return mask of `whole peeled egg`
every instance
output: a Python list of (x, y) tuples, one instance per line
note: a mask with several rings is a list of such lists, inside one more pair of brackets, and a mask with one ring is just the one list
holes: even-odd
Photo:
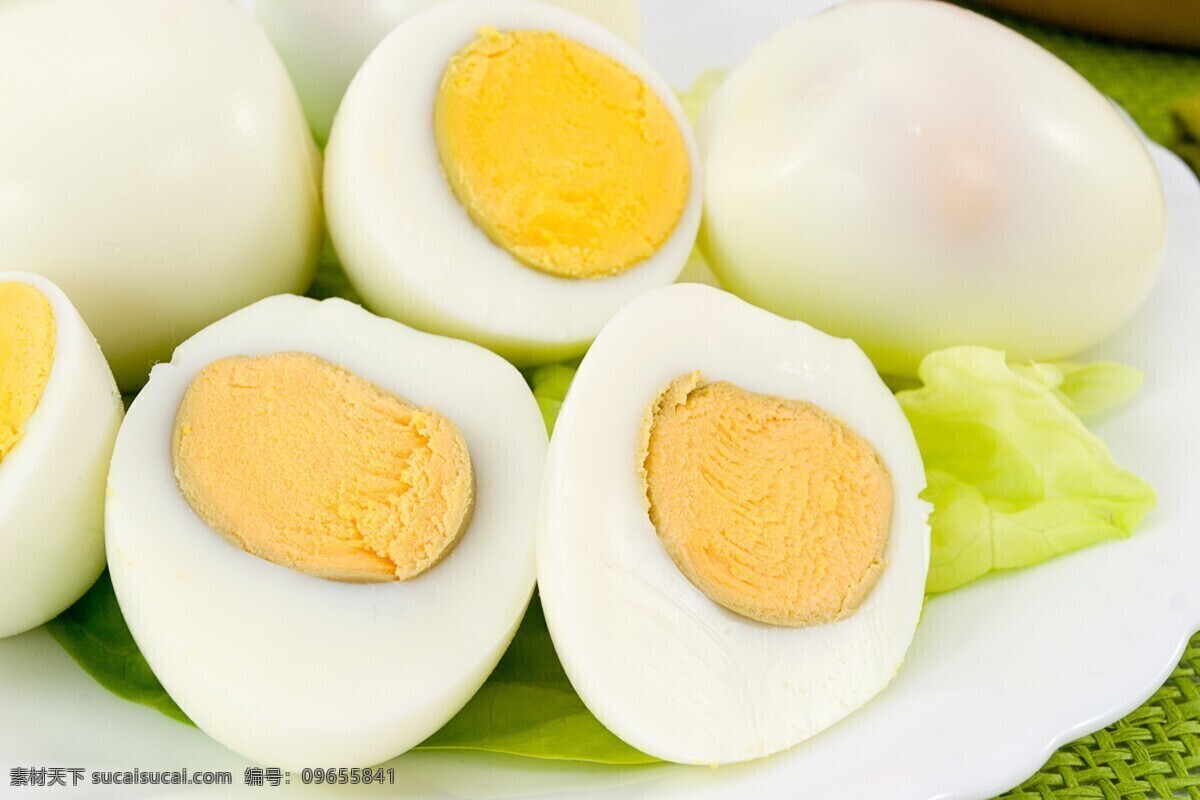
[(21, 633), (50, 620), (77, 600), (99, 576), (105, 565), (103, 518), (108, 465), (124, 410), (113, 377), (91, 333), (66, 295), (50, 281), (30, 273), (0, 273), (0, 637)]
[(267, 295), (304, 289), (311, 280), (321, 237), (319, 157), (288, 74), (265, 33), (252, 16), (225, 0), (15, 0), (0, 5), (0, 131), (0, 265), (50, 277), (69, 295), (96, 336), (123, 390), (140, 387), (154, 362), (168, 358), (174, 344), (225, 314)]
[(730, 74), (703, 114), (698, 134), (706, 175), (703, 245), (715, 271), (728, 288), (761, 307), (858, 341), (883, 372), (911, 376), (923, 354), (944, 347), (971, 343), (1005, 350), (1016, 359), (1054, 359), (1077, 353), (1107, 337), (1135, 313), (1156, 279), (1165, 228), (1164, 198), (1156, 171), (1141, 137), (1114, 105), (1065, 64), (1032, 42), (981, 16), (947, 4), (917, 0), (869, 0), (842, 5), (783, 29)]
[[(322, 141), (328, 137), (335, 113), (352, 78), (368, 55), (390, 31), (410, 16), (443, 0), (351, 0), (332, 4), (326, 0), (252, 0), (251, 5), (281, 54), (297, 86), (313, 132)], [(641, 17), (637, 0), (546, 0), (552, 4), (590, 19), (608, 28), (636, 47), (641, 41)]]

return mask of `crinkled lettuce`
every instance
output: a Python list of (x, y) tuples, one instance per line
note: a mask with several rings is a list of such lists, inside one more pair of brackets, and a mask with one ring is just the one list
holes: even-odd
[(1128, 399), (1141, 383), (1140, 372), (1120, 365), (1033, 364), (1009, 367), (1002, 352), (976, 347), (955, 347), (926, 356), (919, 370), (922, 387), (896, 395), (909, 420), (924, 459), (928, 486), (923, 497), (933, 504), (931, 562), (926, 591), (936, 593), (954, 589), (995, 570), (1025, 567), (1106, 539), (1127, 537), (1157, 502), (1151, 486), (1116, 463), (1104, 443), (1084, 426), (1079, 416), (1102, 412)]
[(1083, 365), (1066, 362), (1052, 363), (1032, 362), (1028, 364), (1014, 364), (1009, 367), (1019, 375), (1041, 382), (1072, 412), (1080, 417), (1094, 416), (1121, 405), (1128, 401), (1140, 388), (1144, 376), (1140, 371), (1124, 365), (1112, 363), (1099, 363)]

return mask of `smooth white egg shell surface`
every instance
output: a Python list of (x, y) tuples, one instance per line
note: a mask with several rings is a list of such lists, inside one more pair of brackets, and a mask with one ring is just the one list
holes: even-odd
[[(253, 9), (279, 51), (296, 85), (314, 134), (323, 141), (328, 137), (337, 108), (354, 75), (370, 52), (392, 30), (411, 15), (443, 0), (345, 0), (335, 3), (324, 0), (252, 0)], [(639, 47), (641, 39), (641, 16), (637, 0), (547, 0), (552, 4), (593, 20), (618, 34), (632, 46)]]
[(1055, 359), (1077, 353), (1111, 334), (1141, 305), (1156, 278), (1165, 229), (1164, 201), (1159, 179), (1141, 137), (1110, 102), (1061, 61), (1032, 42), (991, 20), (947, 4), (914, 0), (868, 0), (841, 5), (781, 30), (731, 73), (702, 116), (697, 133), (706, 170), (703, 246), (724, 286), (757, 305), (858, 342), (884, 372), (913, 375), (921, 355), (948, 346), (974, 344), (1005, 350), (1016, 359)]
[[(581, 353), (611, 315), (635, 296), (675, 281), (685, 265), (699, 226), (702, 184), (690, 127), (672, 90), (630, 46), (607, 30), (581, 17), (538, 3), (515, 0), (455, 0), (421, 12), (398, 27), (373, 52), (355, 78), (338, 113), (326, 153), (326, 212), (331, 236), (351, 282), (373, 310), (415, 326), (483, 344), (519, 364), (554, 361)], [(603, 53), (634, 72), (662, 100), (679, 126), (692, 164), (690, 193), (682, 216), (668, 240), (652, 257), (613, 277), (579, 280), (555, 277), (522, 264), (477, 227), (452, 192), (442, 169), (434, 136), (433, 109), (441, 77), (450, 59), (477, 36), (481, 28), (553, 31)]]
[(153, 362), (168, 359), (174, 345), (214, 320), (265, 296), (304, 289), (311, 280), (321, 237), (320, 160), (294, 89), (267, 36), (251, 15), (229, 2), (214, 0), (8, 0), (0, 4), (0, 69), (4, 94), (0, 107), (0, 264), (48, 276), (67, 292), (98, 339), (121, 387), (131, 391), (143, 384)]
[[(583, 360), (558, 417), (547, 462), (537, 540), (539, 591), (554, 644), (574, 687), (592, 712), (621, 739), (652, 756), (680, 763), (717, 764), (745, 761), (786, 749), (840, 720), (886, 686), (904, 658), (920, 614), (929, 555), (928, 506), (917, 497), (925, 485), (921, 458), (905, 416), (862, 352), (852, 342), (832, 338), (801, 323), (781, 319), (714, 288), (682, 284), (650, 293), (627, 306), (607, 325)], [(803, 628), (774, 627), (739, 616), (707, 598), (674, 566), (648, 516), (637, 466), (638, 438), (645, 411), (669, 382), (696, 369), (709, 381), (728, 381), (748, 391), (812, 402), (841, 419), (874, 447), (893, 477), (894, 506), (883, 575), (857, 611), (839, 622)]]
[(25, 426), (23, 437), (0, 463), (0, 638), (39, 626), (64, 610), (82, 595), (102, 572), (105, 562), (103, 523), (106, 472), (124, 408), (110, 371), (91, 332), (64, 293), (46, 279), (27, 273), (0, 273), (0, 283), (19, 282), (31, 286), (47, 299), (56, 321), (54, 361), (41, 398)]
[[(547, 444), (544, 424), (530, 390), (514, 367), (478, 346), (414, 331), (345, 301), (280, 296), (261, 301), (205, 329), (177, 349), (171, 363), (156, 366), (147, 386), (133, 403), (115, 449), (109, 481), (107, 549), (114, 588), (133, 636), (168, 693), (201, 729), (232, 750), (261, 763), (296, 768), (318, 764), (369, 765), (388, 759), (419, 743), (453, 716), (482, 684), (512, 638), (535, 584), (533, 542), (540, 474)], [(416, 405), (435, 409), (455, 423), (467, 442), (477, 483), (474, 511), (468, 528), (451, 554), (425, 574), (406, 582), (351, 584), (313, 577), (250, 555), (204, 524), (180, 493), (173, 471), (170, 442), (176, 413), (186, 388), (205, 365), (224, 356), (304, 351), (333, 362)]]

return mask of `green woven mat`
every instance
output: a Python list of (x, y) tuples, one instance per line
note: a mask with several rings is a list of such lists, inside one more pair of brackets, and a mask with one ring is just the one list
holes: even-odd
[[(1200, 634), (1196, 635), (1169, 681), (1147, 702), (1125, 718), (1092, 735), (1086, 736), (1059, 749), (1034, 776), (1001, 797), (1005, 800), (1151, 800), (1181, 797), (1200, 800)], [(1181, 101), (1200, 96), (1200, 53), (1175, 52), (1108, 42), (1022, 21), (1013, 17), (986, 12), (1035, 40), (1070, 64), (1106, 94), (1122, 105), (1152, 139), (1190, 155), (1172, 111)], [(1200, 160), (1192, 163), (1200, 170)]]

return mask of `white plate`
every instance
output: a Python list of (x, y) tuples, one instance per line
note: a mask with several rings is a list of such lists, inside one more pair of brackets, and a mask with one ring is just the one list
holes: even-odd
[[(416, 753), (395, 760), (397, 786), (364, 790), (362, 796), (505, 798), (579, 793), (589, 798), (755, 798), (784, 797), (794, 800), (937, 800), (986, 798), (1008, 789), (1036, 770), (1058, 745), (1108, 724), (1142, 703), (1165, 680), (1200, 620), (1200, 431), (1194, 408), (1200, 396), (1200, 316), (1200, 186), (1180, 161), (1157, 146), (1153, 151), (1166, 188), (1170, 216), (1168, 248), (1162, 278), (1146, 307), (1128, 328), (1089, 356), (1131, 363), (1147, 371), (1147, 384), (1132, 404), (1097, 428), (1119, 460), (1147, 478), (1160, 492), (1160, 507), (1132, 539), (1105, 543), (1031, 569), (993, 577), (931, 601), (908, 658), (893, 685), (854, 716), (802, 746), (764, 761), (716, 770), (663, 766), (623, 770), (454, 753)], [(55, 766), (94, 769), (230, 769), (237, 785), (247, 764), (200, 733), (107, 693), (83, 674), (42, 629), (0, 643), (0, 795), (8, 790), (8, 769), (21, 766)], [(646, 52), (675, 85), (686, 86), (701, 68), (735, 64), (759, 41), (786, 22), (829, 4), (821, 0), (646, 0)], [(68, 797), (283, 797), (269, 788), (172, 790), (88, 787), (61, 792)], [(301, 790), (297, 774), (285, 796), (330, 796), (330, 790)]]

